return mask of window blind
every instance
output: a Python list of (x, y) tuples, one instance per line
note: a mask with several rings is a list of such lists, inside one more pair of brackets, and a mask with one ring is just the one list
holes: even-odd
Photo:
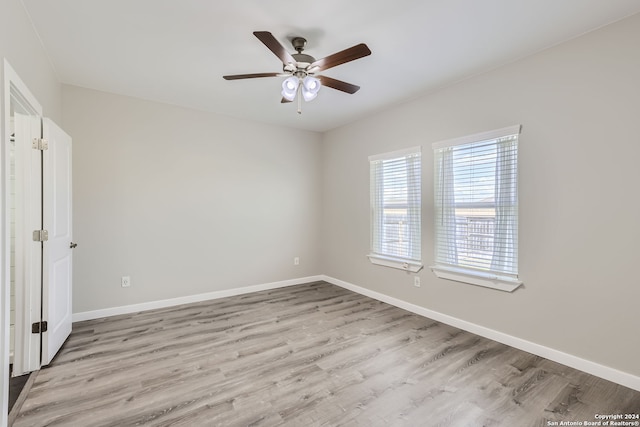
[[(370, 157), (371, 245), (371, 252), (370, 257), (382, 257), (404, 262), (420, 263), (421, 257), (421, 157), (420, 146), (409, 149)], [(400, 268), (408, 268), (407, 264)]]
[(435, 251), (436, 265), (465, 269), (502, 276), (518, 277), (518, 222), (517, 163), (519, 126), (516, 126), (434, 145), (435, 173), (434, 179), (435, 233)]

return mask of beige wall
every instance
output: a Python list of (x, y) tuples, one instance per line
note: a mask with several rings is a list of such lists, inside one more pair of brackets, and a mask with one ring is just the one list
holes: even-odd
[[(640, 139), (636, 128), (640, 115), (640, 48), (640, 14), (522, 60), (452, 86), (326, 134), (323, 141), (323, 187), (322, 270), (327, 275), (467, 321), (636, 375), (640, 375), (638, 325), (640, 238), (638, 184), (640, 180)], [(516, 124), (523, 124), (520, 148), (520, 276), (526, 285), (512, 294), (436, 278), (427, 267), (419, 273), (423, 287), (414, 288), (411, 274), (371, 264), (365, 256), (369, 247), (369, 206), (368, 155), (419, 145), (423, 146), (423, 255), (426, 266), (433, 262), (433, 160), (431, 144), (438, 141)]]
[[(74, 253), (74, 285), (73, 308), (75, 313), (261, 284), (319, 274), (317, 237), (320, 223), (320, 134), (281, 128), (65, 85), (63, 89), (64, 129), (74, 138), (74, 238), (79, 244)], [(126, 275), (131, 276), (132, 288), (121, 288), (120, 278)], [(300, 266), (293, 266), (294, 256), (300, 257)]]

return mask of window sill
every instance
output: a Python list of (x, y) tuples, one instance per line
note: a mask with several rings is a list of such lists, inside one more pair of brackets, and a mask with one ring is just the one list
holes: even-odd
[(415, 261), (410, 261), (402, 259), (371, 254), (367, 255), (367, 256), (372, 264), (384, 266), (398, 269), (411, 272), (418, 272), (423, 268), (423, 264)]
[(431, 269), (438, 278), (486, 287), (508, 292), (513, 292), (524, 283), (517, 279), (507, 276), (499, 276), (489, 273), (485, 273), (459, 268), (440, 266), (430, 266)]

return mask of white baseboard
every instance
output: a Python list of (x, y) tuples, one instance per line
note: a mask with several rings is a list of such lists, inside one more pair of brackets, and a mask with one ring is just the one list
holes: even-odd
[(321, 276), (324, 281), (403, 309), (411, 312), (461, 329), (510, 346), (545, 358), (630, 388), (640, 392), (640, 377), (612, 368), (557, 350), (494, 330), (413, 304), (328, 276)]
[(322, 276), (310, 276), (301, 278), (255, 285), (225, 290), (174, 298), (129, 305), (76, 313), (73, 314), (72, 321), (76, 322), (89, 320), (118, 315), (134, 313), (149, 310), (211, 300), (255, 292), (274, 289), (318, 281), (324, 280)]
[(313, 276), (255, 285), (182, 297), (77, 313), (72, 314), (75, 322), (117, 315), (134, 313), (142, 311), (222, 298), (255, 292), (280, 288), (318, 281), (325, 281), (332, 284), (420, 315), (458, 328), (565, 365), (633, 389), (640, 392), (640, 377), (612, 368), (557, 350), (463, 320), (441, 313), (374, 291), (325, 275)]

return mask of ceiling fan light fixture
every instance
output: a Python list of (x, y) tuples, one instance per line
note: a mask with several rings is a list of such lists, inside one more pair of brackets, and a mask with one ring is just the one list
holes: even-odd
[(306, 102), (313, 100), (316, 96), (321, 87), (321, 83), (319, 79), (313, 77), (307, 76), (302, 80), (303, 88), (302, 93), (304, 98)]
[(293, 76), (284, 80), (282, 84), (282, 91), (281, 93), (284, 98), (289, 101), (293, 101), (296, 95), (299, 84), (299, 79)]
[(316, 73), (362, 58), (371, 54), (370, 49), (363, 43), (348, 48), (318, 60), (303, 52), (307, 41), (302, 37), (294, 37), (291, 41), (296, 53), (291, 54), (269, 31), (254, 31), (253, 33), (282, 63), (282, 73), (259, 73), (228, 75), (222, 76), (226, 80), (235, 80), (268, 77), (287, 77), (282, 83), (282, 103), (293, 102), (297, 97), (298, 113), (301, 113), (302, 100), (309, 101), (315, 99), (321, 87), (325, 86), (349, 94), (353, 94), (359, 90), (358, 86), (325, 76), (315, 77)]

